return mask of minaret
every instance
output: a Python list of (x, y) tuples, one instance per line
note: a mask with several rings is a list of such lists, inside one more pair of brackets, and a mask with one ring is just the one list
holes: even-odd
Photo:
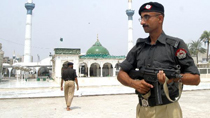
[(25, 38), (24, 54), (24, 62), (31, 62), (31, 35), (32, 19), (32, 10), (34, 9), (35, 5), (36, 4), (32, 3), (32, 0), (28, 0), (26, 4), (25, 2), (25, 7), (27, 10), (26, 23)]
[(133, 20), (134, 10), (131, 10), (131, 8), (132, 0), (128, 0), (128, 10), (127, 8), (126, 13), (128, 17), (128, 53), (133, 46), (133, 26), (132, 28), (133, 24)]
[(13, 53), (13, 65), (15, 62), (16, 58), (15, 51)]
[(2, 78), (3, 64), (4, 51), (2, 51), (2, 44), (0, 42), (0, 82)]

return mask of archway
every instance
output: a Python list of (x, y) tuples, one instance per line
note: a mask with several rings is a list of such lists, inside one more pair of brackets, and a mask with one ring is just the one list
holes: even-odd
[(87, 77), (88, 75), (88, 67), (86, 63), (84, 62), (82, 63), (80, 63), (79, 68), (79, 76), (82, 77)]
[(50, 75), (49, 70), (47, 67), (40, 67), (38, 71), (38, 76), (49, 76)]
[(3, 68), (2, 75), (4, 75), (4, 77), (9, 77), (9, 69), (7, 68)]
[(112, 76), (113, 76), (113, 67), (111, 63), (105, 63), (103, 66), (103, 77)]
[(91, 63), (90, 70), (90, 76), (95, 77), (100, 77), (100, 73), (101, 75), (100, 70), (101, 68), (99, 64), (97, 63), (93, 63), (92, 65)]
[(117, 75), (120, 69), (120, 63), (118, 62), (115, 66), (116, 70), (115, 68), (115, 75)]
[(12, 69), (11, 72), (11, 77), (15, 77), (16, 71), (16, 69)]

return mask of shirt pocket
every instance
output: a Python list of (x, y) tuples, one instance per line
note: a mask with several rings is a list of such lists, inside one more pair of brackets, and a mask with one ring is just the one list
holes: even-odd
[(154, 67), (156, 67), (165, 68), (170, 67), (170, 66), (175, 64), (175, 58), (174, 60), (175, 54), (173, 56), (172, 52), (173, 53), (170, 48), (170, 47), (166, 45), (166, 46), (161, 47), (155, 51), (154, 56), (153, 63)]
[(139, 68), (145, 65), (145, 58), (146, 58), (145, 54), (141, 53), (140, 52), (136, 59), (137, 61), (137, 68)]

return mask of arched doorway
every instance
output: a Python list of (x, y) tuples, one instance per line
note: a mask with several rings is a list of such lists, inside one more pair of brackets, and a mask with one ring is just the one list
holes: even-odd
[(99, 64), (97, 63), (93, 63), (92, 65), (91, 63), (90, 70), (90, 76), (93, 77), (100, 77), (101, 72), (100, 74), (100, 72), (101, 68)]
[(86, 63), (80, 63), (79, 70), (79, 76), (82, 77), (87, 77), (88, 75), (88, 68)]
[(16, 69), (12, 69), (11, 72), (11, 77), (15, 77), (16, 71)]
[(105, 63), (103, 66), (103, 77), (112, 76), (113, 76), (113, 67), (111, 63)]
[(4, 77), (9, 77), (9, 69), (7, 68), (3, 68), (2, 75), (4, 75)]
[(40, 67), (38, 71), (38, 76), (49, 76), (50, 75), (49, 70), (47, 67)]
[(115, 71), (116, 76), (119, 72), (120, 68), (120, 63), (118, 62), (115, 66), (116, 70)]

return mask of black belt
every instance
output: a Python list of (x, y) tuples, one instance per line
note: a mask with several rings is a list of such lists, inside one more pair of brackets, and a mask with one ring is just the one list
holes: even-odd
[(64, 80), (67, 81), (75, 81), (73, 80)]
[[(156, 102), (155, 98), (150, 98), (147, 100), (143, 98), (139, 98), (139, 104), (142, 106), (146, 106), (144, 107), (148, 106), (152, 106), (150, 107), (154, 106), (158, 106), (156, 103)], [(162, 98), (163, 104), (159, 104), (161, 105), (165, 105), (171, 103), (173, 102), (171, 102), (164, 96), (162, 96)], [(174, 97), (171, 98), (175, 98), (173, 100), (176, 98)]]

